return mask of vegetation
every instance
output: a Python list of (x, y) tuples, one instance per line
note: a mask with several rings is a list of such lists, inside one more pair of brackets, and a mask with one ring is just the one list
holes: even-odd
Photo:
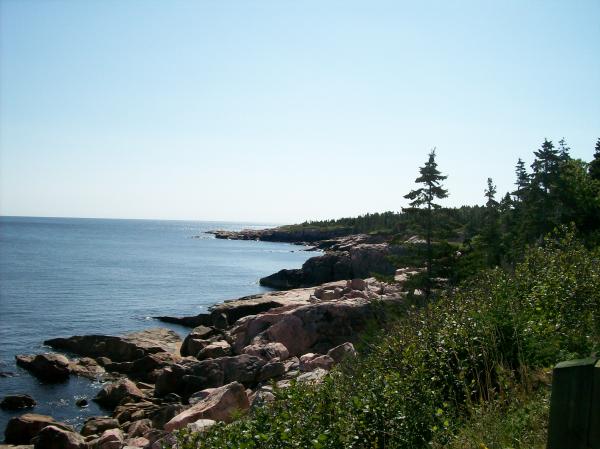
[[(561, 361), (588, 356), (600, 350), (600, 182), (595, 167), (600, 167), (600, 139), (592, 163), (571, 159), (564, 139), (556, 147), (546, 139), (537, 153), (530, 174), (521, 160), (517, 163), (515, 190), (498, 199), (494, 182), (489, 178), (485, 190), (486, 206), (449, 209), (431, 207), (432, 220), (440, 222), (429, 254), (420, 243), (413, 244), (412, 264), (423, 266), (431, 256), (431, 277), (444, 272), (448, 280), (447, 289), (437, 289), (428, 302), (413, 306), (386, 329), (362, 341), (359, 358), (334, 369), (321, 385), (294, 384), (285, 390), (275, 389), (275, 402), (253, 410), (230, 425), (219, 424), (203, 435), (178, 434), (182, 449), (203, 448), (469, 448), (488, 449), (545, 447), (550, 367)], [(423, 215), (385, 213), (301, 226), (344, 226), (369, 232), (392, 231), (398, 244), (423, 224)], [(433, 153), (428, 163), (435, 162)]]
[[(378, 340), (364, 343), (360, 359), (333, 371), (320, 386), (295, 385), (285, 390), (276, 390), (276, 401), (229, 425), (219, 425), (203, 435), (179, 435), (183, 448), (416, 448), (449, 445), (461, 447), (457, 441), (490, 435), (505, 441), (516, 428), (528, 428), (532, 437), (544, 431), (540, 423), (545, 422), (545, 411), (533, 406), (524, 408), (519, 404), (547, 400), (547, 385), (535, 380), (538, 374), (558, 361), (585, 356), (600, 348), (600, 266), (597, 252), (590, 251), (577, 241), (572, 230), (562, 232), (562, 238), (548, 239), (542, 247), (528, 249), (524, 259), (511, 274), (497, 268), (483, 272), (451, 294), (445, 294), (424, 308), (413, 308)], [(505, 418), (491, 434), (479, 430), (490, 419), (484, 414), (488, 409)], [(514, 441), (521, 435), (512, 435), (513, 448), (536, 446)], [(488, 440), (482, 440), (479, 447), (505, 447)]]

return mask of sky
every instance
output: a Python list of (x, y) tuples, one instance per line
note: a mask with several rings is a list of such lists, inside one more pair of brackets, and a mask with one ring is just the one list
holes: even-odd
[(574, 157), (591, 160), (600, 129), (600, 0), (417, 1), (227, 0), (181, 1), (125, 0), (0, 0), (0, 215), (253, 221), (287, 223), (401, 209), (429, 152), (434, 146), (450, 195), (442, 205), (482, 204), (487, 177), (492, 177), (501, 193), (513, 189), (515, 163), (520, 156), (529, 164), (544, 138), (556, 141), (565, 136)]

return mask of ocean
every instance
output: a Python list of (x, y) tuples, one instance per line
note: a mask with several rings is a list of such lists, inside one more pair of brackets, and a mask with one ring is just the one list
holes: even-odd
[[(151, 317), (161, 315), (195, 315), (224, 300), (268, 291), (258, 284), (258, 279), (284, 268), (296, 268), (315, 254), (301, 246), (267, 242), (220, 240), (204, 232), (214, 229), (238, 230), (244, 228), (265, 228), (269, 224), (183, 221), (7, 217), (0, 217), (0, 374), (0, 399), (8, 394), (25, 393), (32, 395), (37, 402), (34, 413), (46, 414), (79, 428), (86, 417), (109, 414), (93, 402), (86, 408), (76, 407), (75, 400), (81, 397), (92, 398), (100, 387), (99, 383), (73, 376), (66, 383), (44, 384), (14, 364), (14, 355), (51, 351), (42, 342), (48, 338), (97, 333), (115, 335), (157, 326), (171, 328), (184, 337), (189, 329), (156, 321)], [(23, 413), (0, 410), (0, 434), (11, 417)]]

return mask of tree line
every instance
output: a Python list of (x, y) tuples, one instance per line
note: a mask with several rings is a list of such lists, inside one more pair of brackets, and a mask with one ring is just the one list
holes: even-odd
[[(491, 178), (487, 178), (487, 184), (484, 190), (485, 205), (480, 208), (462, 208), (453, 214), (441, 208), (437, 201), (449, 196), (442, 183), (447, 178), (437, 169), (435, 149), (429, 154), (428, 161), (419, 170), (421, 175), (414, 181), (421, 186), (404, 196), (412, 202), (403, 211), (424, 239), (425, 251), (418, 247), (424, 243), (405, 244), (409, 249), (403, 261), (400, 257), (396, 262), (401, 264), (410, 258), (413, 264), (419, 253), (426, 270), (417, 283), (423, 287), (427, 295), (435, 286), (434, 277), (456, 282), (481, 269), (495, 266), (512, 267), (523, 258), (524, 251), (528, 245), (539, 243), (544, 236), (562, 225), (571, 225), (588, 248), (600, 245), (600, 138), (596, 143), (593, 159), (590, 163), (570, 157), (570, 149), (565, 140), (561, 139), (556, 146), (552, 141), (545, 139), (538, 150), (534, 151), (535, 158), (529, 171), (521, 158), (516, 163), (514, 189), (499, 198), (496, 186)], [(458, 245), (448, 244), (453, 232), (447, 229), (463, 231)]]

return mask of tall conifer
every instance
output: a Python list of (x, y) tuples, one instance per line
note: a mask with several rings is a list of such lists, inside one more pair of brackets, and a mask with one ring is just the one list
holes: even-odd
[(429, 296), (431, 288), (432, 270), (432, 237), (434, 224), (432, 218), (433, 210), (442, 207), (434, 201), (437, 199), (442, 199), (448, 197), (448, 192), (440, 183), (448, 177), (443, 175), (438, 169), (435, 159), (435, 147), (429, 154), (428, 160), (423, 167), (419, 169), (420, 176), (414, 182), (424, 186), (414, 190), (403, 196), (407, 199), (411, 200), (409, 211), (415, 211), (420, 209), (423, 213), (423, 217), (421, 225), (425, 232), (426, 241), (427, 257), (426, 263), (427, 269), (426, 295)]

